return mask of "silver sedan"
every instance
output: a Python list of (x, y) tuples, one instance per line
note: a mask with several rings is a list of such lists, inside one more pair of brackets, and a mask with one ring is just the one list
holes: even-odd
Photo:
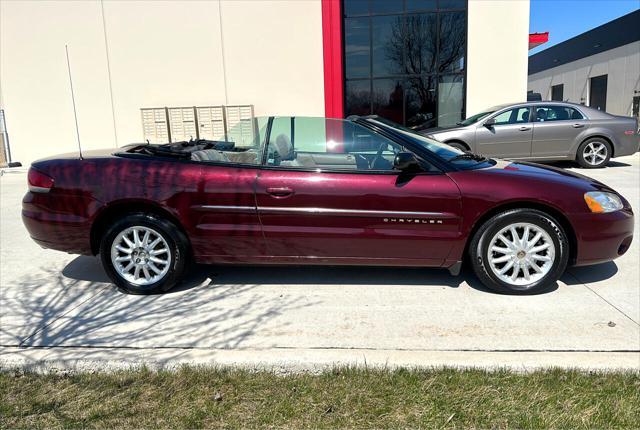
[(527, 159), (539, 161), (554, 160), (574, 160), (586, 168), (596, 168), (605, 166), (611, 158), (633, 154), (640, 149), (640, 132), (637, 119), (629, 117), (616, 116), (581, 105), (562, 102), (530, 102), (520, 104), (500, 105), (470, 117), (453, 128), (424, 130), (423, 134), (460, 149), (492, 157), (515, 159)]

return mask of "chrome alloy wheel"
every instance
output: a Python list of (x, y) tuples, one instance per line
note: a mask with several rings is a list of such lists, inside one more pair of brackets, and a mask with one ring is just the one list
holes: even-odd
[(594, 141), (596, 142), (591, 142), (587, 145), (585, 147), (583, 151), (583, 157), (586, 162), (593, 166), (600, 165), (607, 157), (607, 147), (603, 142)]
[(488, 253), (489, 266), (491, 270), (501, 281), (514, 286), (526, 286), (534, 283), (546, 276), (552, 268), (556, 253), (555, 246), (549, 234), (537, 225), (529, 223), (516, 223), (504, 228), (494, 235), (489, 244)]
[(111, 247), (111, 261), (118, 274), (127, 281), (138, 286), (150, 285), (162, 279), (169, 272), (171, 256), (168, 244), (164, 238), (156, 231), (150, 228), (141, 226), (132, 226), (119, 233), (115, 238)]

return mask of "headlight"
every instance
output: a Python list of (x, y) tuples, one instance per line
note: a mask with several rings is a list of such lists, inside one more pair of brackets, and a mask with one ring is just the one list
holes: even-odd
[(585, 201), (592, 213), (607, 213), (622, 209), (623, 205), (622, 201), (618, 195), (612, 193), (597, 191), (584, 193), (584, 197)]

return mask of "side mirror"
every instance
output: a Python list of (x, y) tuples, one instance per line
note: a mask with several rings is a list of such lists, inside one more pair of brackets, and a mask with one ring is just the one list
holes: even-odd
[(395, 157), (393, 165), (394, 169), (402, 171), (411, 171), (420, 170), (420, 166), (414, 154), (410, 152), (399, 152)]
[(486, 127), (492, 127), (496, 122), (495, 118), (491, 118), (487, 120), (486, 120), (483, 125)]

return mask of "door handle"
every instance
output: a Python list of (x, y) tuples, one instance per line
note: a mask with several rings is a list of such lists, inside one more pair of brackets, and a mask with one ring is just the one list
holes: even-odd
[(577, 124), (573, 124), (573, 128), (580, 128), (584, 127), (584, 124), (575, 123)]
[(270, 195), (275, 198), (284, 198), (289, 197), (294, 194), (294, 190), (288, 187), (270, 187), (266, 189), (266, 192)]
[(519, 128), (519, 131), (527, 131), (531, 129), (531, 127), (529, 127), (523, 126)]

